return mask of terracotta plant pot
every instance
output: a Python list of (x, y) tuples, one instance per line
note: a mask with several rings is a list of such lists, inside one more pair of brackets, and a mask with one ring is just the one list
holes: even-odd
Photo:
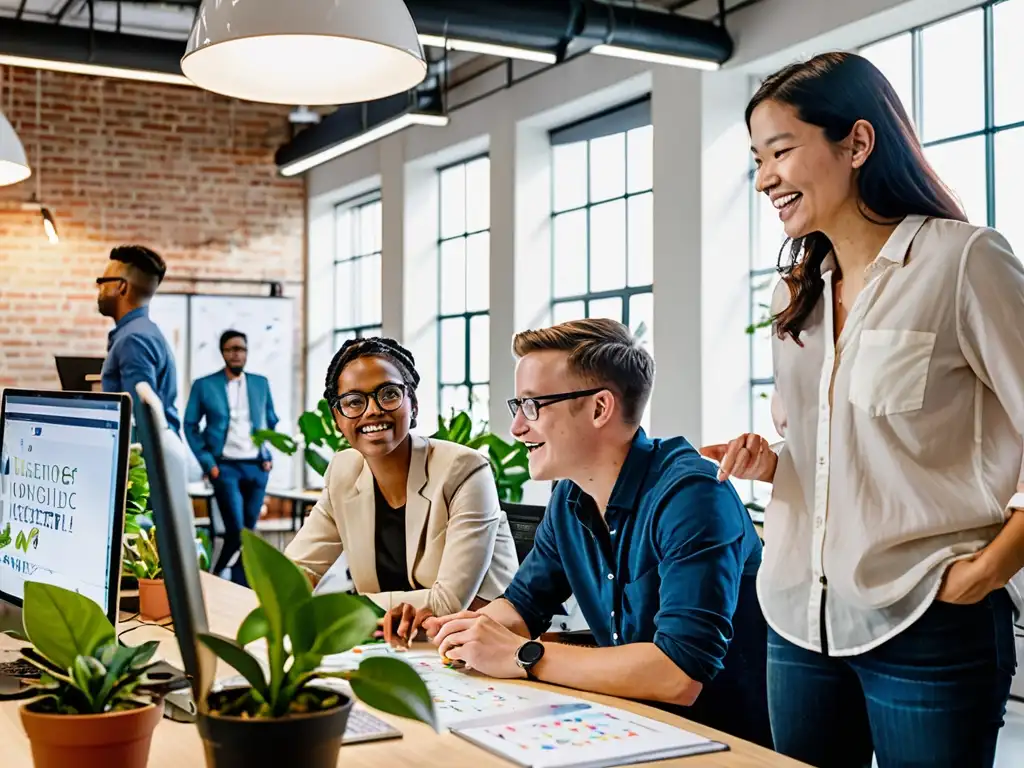
[[(305, 768), (336, 768), (353, 700), (332, 690), (324, 695), (337, 695), (343, 703), (329, 710), (275, 719), (255, 719), (210, 714), (199, 716), (198, 727), (204, 742), (207, 768), (252, 768), (256, 766), (301, 766)], [(243, 695), (247, 689), (235, 689), (222, 692), (223, 701), (229, 701), (234, 697)], [(218, 706), (217, 702), (211, 699), (211, 706)]]
[(151, 705), (138, 709), (121, 712), (96, 715), (62, 715), (41, 713), (33, 710), (34, 703), (20, 707), (22, 724), (31, 743), (34, 768), (146, 768), (153, 731), (162, 718), (163, 705)]
[(152, 621), (159, 621), (170, 617), (171, 613), (165, 582), (161, 579), (152, 580), (148, 579), (139, 579), (139, 597), (141, 618)]

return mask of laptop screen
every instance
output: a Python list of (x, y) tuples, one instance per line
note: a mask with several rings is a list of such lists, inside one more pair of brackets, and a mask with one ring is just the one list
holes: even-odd
[(0, 414), (0, 597), (20, 606), (26, 580), (49, 583), (83, 594), (100, 605), (108, 616), (116, 618), (117, 587), (119, 583), (124, 516), (128, 437), (129, 399), (114, 395), (6, 390)]

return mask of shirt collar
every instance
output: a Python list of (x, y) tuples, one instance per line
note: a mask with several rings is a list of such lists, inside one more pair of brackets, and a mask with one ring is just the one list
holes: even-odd
[[(608, 506), (608, 510), (627, 511), (635, 509), (645, 479), (649, 468), (654, 449), (654, 443), (646, 435), (645, 431), (641, 426), (634, 435), (630, 449), (620, 471), (612, 492)], [(578, 485), (573, 483), (567, 495), (568, 504), (577, 512), (585, 494)]]
[[(897, 226), (881, 249), (877, 257), (867, 269), (877, 268), (883, 260), (899, 266), (904, 266), (912, 242), (927, 219), (924, 215), (908, 215)], [(823, 261), (821, 269), (822, 274), (835, 270), (837, 265), (834, 252), (830, 252)]]
[(107, 335), (112, 336), (124, 326), (133, 320), (142, 317), (149, 317), (149, 310), (148, 306), (142, 306), (134, 309), (125, 314), (121, 319), (116, 322), (114, 327)]

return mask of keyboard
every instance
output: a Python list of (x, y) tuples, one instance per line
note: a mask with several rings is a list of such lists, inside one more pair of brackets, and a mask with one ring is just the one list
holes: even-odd
[(20, 659), (15, 661), (0, 663), (0, 675), (28, 679), (39, 679), (41, 675), (41, 671), (36, 667), (24, 660)]
[(345, 733), (343, 739), (343, 744), (349, 744), (400, 738), (402, 737), (402, 733), (387, 722), (366, 710), (355, 705), (350, 712)]

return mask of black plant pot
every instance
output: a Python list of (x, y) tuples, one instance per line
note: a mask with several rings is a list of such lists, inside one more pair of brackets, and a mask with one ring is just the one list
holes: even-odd
[[(257, 719), (209, 714), (198, 717), (198, 728), (204, 743), (207, 768), (277, 768), (281, 766), (301, 766), (305, 768), (335, 768), (353, 703), (352, 699), (334, 691), (323, 691), (324, 695), (336, 696), (342, 701), (340, 705), (327, 710), (275, 719)], [(235, 689), (219, 693), (221, 703), (246, 694), (248, 689)], [(211, 700), (210, 705), (217, 706), (218, 702)]]

